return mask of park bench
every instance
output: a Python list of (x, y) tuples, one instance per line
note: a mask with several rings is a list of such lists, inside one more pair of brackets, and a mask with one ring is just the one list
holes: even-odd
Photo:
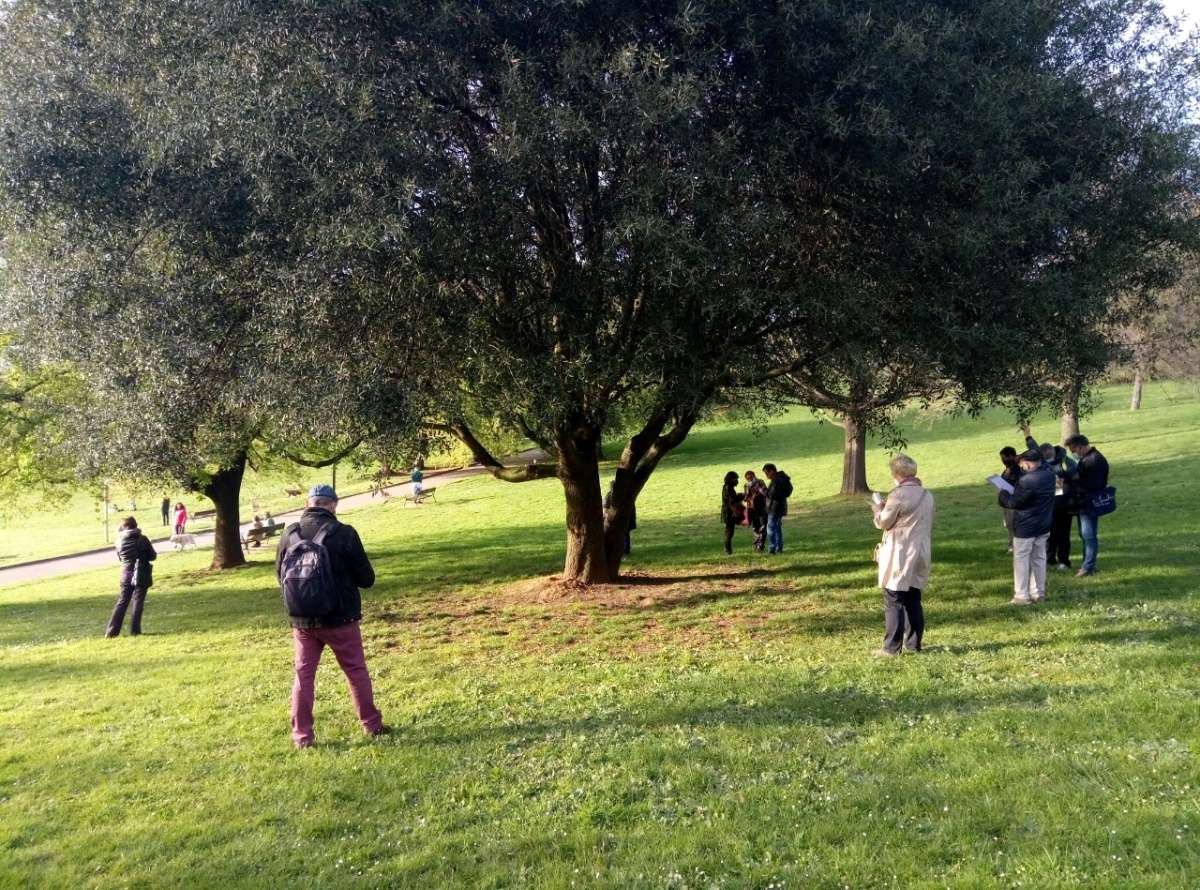
[(257, 527), (251, 527), (247, 531), (242, 539), (242, 546), (247, 549), (252, 546), (255, 547), (261, 547), (263, 540), (273, 537), (281, 533), (285, 526), (284, 524), (278, 523), (273, 525)]
[(216, 513), (216, 509), (210, 509), (191, 513), (189, 517), (189, 521), (194, 521), (198, 522), (202, 520), (213, 518)]
[(404, 496), (404, 503), (406, 504), (410, 502), (415, 505), (419, 505), (427, 501), (432, 501), (436, 500), (436, 486), (432, 486), (423, 489), (419, 494), (415, 495), (411, 493)]

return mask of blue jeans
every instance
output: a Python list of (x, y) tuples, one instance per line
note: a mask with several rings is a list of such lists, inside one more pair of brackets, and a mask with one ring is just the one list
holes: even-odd
[(1098, 552), (1098, 527), (1099, 517), (1089, 515), (1085, 513), (1080, 513), (1078, 518), (1079, 530), (1083, 544), (1084, 554), (1081, 569), (1090, 573), (1095, 571)]
[(766, 527), (767, 533), (768, 553), (778, 553), (783, 551), (782, 516), (775, 514), (768, 514)]

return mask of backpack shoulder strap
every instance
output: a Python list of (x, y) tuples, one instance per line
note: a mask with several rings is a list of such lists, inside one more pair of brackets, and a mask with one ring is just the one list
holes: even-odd
[(335, 520), (322, 525), (312, 539), (313, 543), (323, 546), (325, 541), (328, 536), (340, 528), (341, 524)]

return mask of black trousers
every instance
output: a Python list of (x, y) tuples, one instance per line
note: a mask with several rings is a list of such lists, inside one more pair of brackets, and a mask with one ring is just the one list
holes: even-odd
[(924, 620), (920, 588), (911, 588), (904, 591), (882, 590), (885, 616), (885, 635), (882, 648), (890, 652), (899, 652), (902, 646), (911, 651), (920, 651), (924, 627)]
[(1063, 499), (1060, 497), (1056, 499), (1056, 504), (1053, 514), (1051, 531), (1047, 543), (1047, 565), (1057, 564), (1070, 567), (1070, 559), (1071, 541), (1073, 529), (1073, 516), (1068, 510), (1057, 505), (1057, 501)]
[(725, 523), (724, 544), (724, 549), (727, 554), (732, 554), (732, 541), (738, 524), (730, 523)]
[(141, 622), (147, 588), (134, 586), (132, 582), (122, 581), (118, 598), (116, 602), (106, 630), (106, 637), (114, 637), (119, 636), (127, 609), (132, 601), (132, 611), (130, 619), (130, 634), (135, 635), (141, 634)]

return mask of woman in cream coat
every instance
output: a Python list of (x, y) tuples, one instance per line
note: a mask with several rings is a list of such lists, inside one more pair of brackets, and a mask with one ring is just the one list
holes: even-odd
[(900, 653), (902, 646), (910, 652), (920, 651), (924, 627), (921, 593), (928, 583), (931, 561), (931, 535), (934, 516), (934, 498), (917, 477), (917, 463), (906, 455), (898, 454), (890, 461), (890, 469), (896, 484), (884, 503), (874, 505), (874, 525), (885, 533), (876, 551), (879, 585), (882, 589), (885, 614), (885, 636), (882, 648), (874, 654), (880, 656), (894, 656)]

